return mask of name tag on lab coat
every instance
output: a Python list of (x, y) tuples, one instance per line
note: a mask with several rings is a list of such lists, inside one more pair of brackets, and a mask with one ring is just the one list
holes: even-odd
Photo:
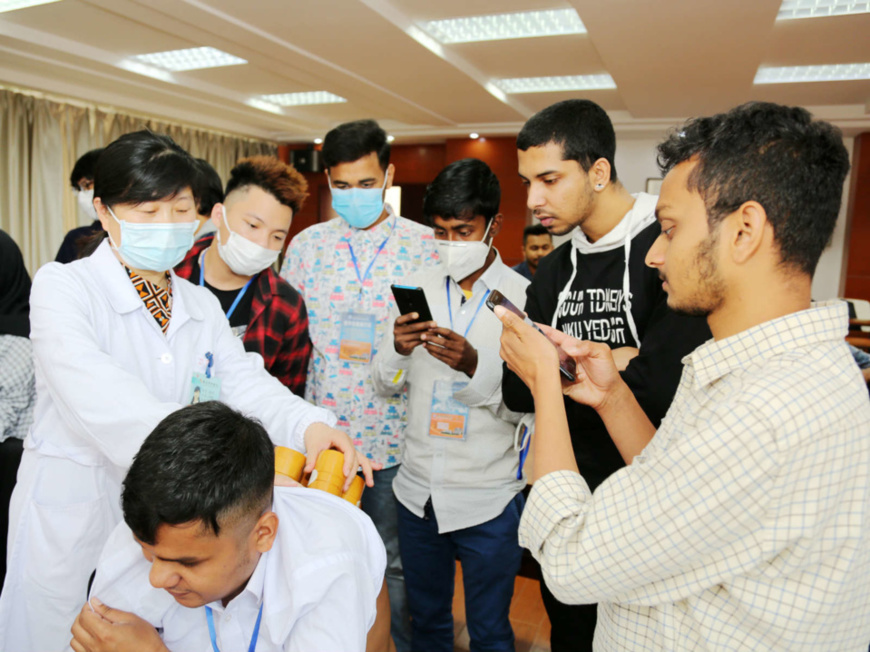
[(215, 401), (220, 399), (220, 395), (221, 383), (220, 379), (206, 377), (205, 374), (198, 373), (194, 373), (191, 380), (190, 394), (188, 400), (188, 404), (193, 404), (210, 401)]

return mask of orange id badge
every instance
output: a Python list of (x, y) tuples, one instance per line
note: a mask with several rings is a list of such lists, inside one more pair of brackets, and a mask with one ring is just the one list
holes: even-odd
[(370, 363), (373, 355), (376, 325), (374, 314), (352, 312), (348, 312), (341, 315), (341, 325), (339, 359), (343, 361), (366, 364)]
[(467, 405), (454, 398), (454, 394), (467, 386), (467, 382), (457, 382), (445, 380), (436, 380), (433, 387), (429, 432), (430, 436), (464, 441), (466, 439), (469, 415), (469, 409)]

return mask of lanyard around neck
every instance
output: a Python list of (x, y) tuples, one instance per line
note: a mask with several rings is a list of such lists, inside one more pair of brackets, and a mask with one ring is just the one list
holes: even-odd
[[(226, 314), (227, 319), (229, 319), (249, 287), (254, 280), (255, 276), (252, 276), (238, 293)], [(204, 261), (205, 251), (200, 256), (199, 261), (200, 271), (199, 286), (205, 286), (204, 275)]]
[[(213, 652), (220, 652), (217, 643), (212, 610), (210, 606), (205, 606), (209, 631)], [(251, 641), (249, 645), (248, 652), (255, 652), (256, 649), (263, 608), (262, 602), (253, 632)]]
[[(470, 321), (467, 326), (462, 337), (466, 337), (491, 290), (487, 289), (477, 306)], [(446, 291), (451, 330), (455, 332), (452, 313), (452, 305), (450, 287), (450, 277), (446, 277)]]
[(376, 262), (378, 257), (391, 237), (396, 226), (397, 219), (396, 217), (388, 234), (378, 247), (372, 260), (366, 269), (365, 273), (361, 276), (358, 261), (349, 238), (346, 236), (342, 239), (347, 243), (349, 251), (360, 287), (360, 293), (362, 293), (365, 281), (369, 276)]

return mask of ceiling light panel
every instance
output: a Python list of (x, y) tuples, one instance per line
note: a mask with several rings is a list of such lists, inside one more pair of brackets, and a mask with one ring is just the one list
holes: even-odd
[(19, 9), (56, 2), (60, 0), (0, 0), (0, 13), (12, 11)]
[(759, 68), (753, 83), (757, 84), (771, 84), (840, 81), (863, 80), (870, 80), (870, 63), (823, 65), (809, 66)]
[(138, 55), (133, 58), (141, 62), (169, 71), (183, 71), (239, 65), (249, 63), (243, 59), (211, 47), (193, 48)]
[(347, 99), (325, 91), (313, 91), (311, 92), (304, 92), (264, 95), (258, 97), (260, 100), (281, 106), (297, 106), (326, 104), (345, 103)]
[(421, 24), (422, 28), (443, 44), (450, 44), (498, 40), (586, 33), (586, 29), (577, 13), (574, 9), (564, 9), (488, 15), (430, 21)]
[(832, 0), (783, 0), (776, 20), (785, 20), (823, 17), (855, 14), (870, 13), (870, 2), (866, 1)]
[(493, 84), (498, 88), (508, 94), (552, 92), (615, 89), (616, 85), (610, 74), (598, 74), (596, 75), (568, 76), (509, 78), (494, 80)]

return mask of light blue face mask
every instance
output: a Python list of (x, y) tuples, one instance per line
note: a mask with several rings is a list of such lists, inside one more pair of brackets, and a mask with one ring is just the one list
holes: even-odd
[(332, 186), (330, 178), (329, 182), (332, 198), (332, 207), (338, 214), (342, 218), (351, 226), (358, 229), (366, 229), (374, 223), (382, 213), (384, 209), (384, 193), (387, 183), (386, 177), (382, 188), (358, 188), (338, 189)]
[(110, 242), (125, 262), (135, 269), (162, 272), (170, 270), (180, 263), (193, 244), (195, 231), (199, 223), (195, 220), (183, 223), (132, 223), (118, 218), (110, 207), (107, 207), (110, 214), (120, 226), (121, 243), (119, 247), (109, 235)]

